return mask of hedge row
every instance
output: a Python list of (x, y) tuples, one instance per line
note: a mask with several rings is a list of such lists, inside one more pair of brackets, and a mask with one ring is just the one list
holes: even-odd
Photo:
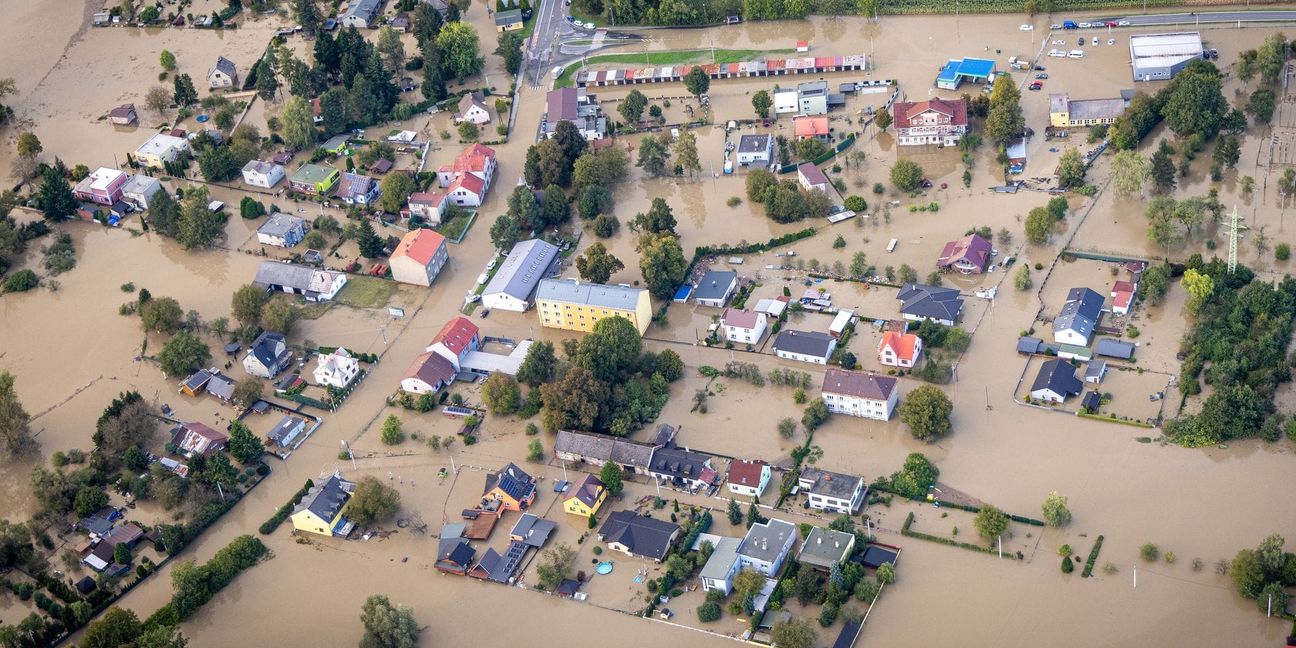
[(270, 535), (283, 523), (292, 512), (295, 507), (297, 502), (301, 500), (314, 485), (312, 479), (307, 479), (303, 487), (284, 505), (270, 518), (263, 523), (259, 528), (259, 532), (263, 535)]
[[(984, 553), (997, 554), (996, 549), (989, 547), (968, 543), (955, 541), (947, 538), (909, 530), (914, 520), (914, 514), (910, 511), (901, 529), (901, 534), (904, 536), (938, 543)], [(1002, 556), (1011, 559), (1016, 559), (1016, 556), (1010, 553), (1007, 553)]]
[(269, 550), (260, 540), (248, 535), (242, 535), (220, 550), (207, 563), (200, 565), (187, 561), (174, 568), (172, 576), (174, 591), (171, 601), (160, 608), (144, 622), (145, 629), (163, 626), (173, 626), (190, 617), (216, 594), (231, 583), (241, 572), (253, 566), (270, 554)]
[[(870, 485), (870, 489), (898, 495), (914, 501), (921, 502), (928, 501), (924, 498), (916, 498), (894, 489), (880, 477)], [(937, 499), (933, 502), (938, 506), (976, 513), (980, 512), (980, 508)], [(1017, 522), (1039, 527), (1045, 527), (1045, 522), (1019, 515), (1007, 514), (1010, 519)]]
[(1099, 535), (1096, 540), (1094, 545), (1089, 554), (1084, 568), (1082, 571), (1082, 577), (1090, 577), (1095, 563), (1099, 554), (1104, 539), (1103, 535)]

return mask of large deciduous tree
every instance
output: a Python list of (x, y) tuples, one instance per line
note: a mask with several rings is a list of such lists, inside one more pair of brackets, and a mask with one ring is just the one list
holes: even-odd
[(950, 416), (953, 408), (952, 402), (942, 390), (933, 385), (922, 385), (911, 392), (908, 397), (900, 406), (900, 420), (908, 426), (914, 438), (925, 441), (933, 441), (947, 434), (951, 428)]

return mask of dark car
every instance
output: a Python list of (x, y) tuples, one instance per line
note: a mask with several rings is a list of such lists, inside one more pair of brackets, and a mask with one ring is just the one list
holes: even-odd
[(1045, 71), (1046, 67), (1041, 65), (1037, 65), (1033, 67), (1035, 71)]
[(1036, 79), (1044, 80), (1049, 78), (1049, 75), (1045, 73), (1035, 74)]

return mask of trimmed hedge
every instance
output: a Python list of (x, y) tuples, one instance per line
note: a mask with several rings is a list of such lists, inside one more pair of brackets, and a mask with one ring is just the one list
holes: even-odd
[(270, 518), (263, 523), (259, 528), (259, 533), (263, 535), (270, 535), (284, 522), (291, 513), (296, 504), (315, 485), (311, 479), (307, 479), (304, 486), (284, 505)]
[[(984, 553), (997, 554), (997, 550), (993, 548), (974, 544), (955, 541), (950, 539), (910, 530), (910, 528), (914, 520), (914, 513), (910, 511), (900, 531), (903, 536), (924, 540)], [(1010, 559), (1016, 559), (1016, 555), (1009, 553), (1005, 553), (1002, 557)]]
[(1082, 571), (1082, 577), (1090, 577), (1092, 574), (1093, 568), (1099, 554), (1104, 538), (1101, 534), (1096, 539), (1094, 546), (1091, 550), (1086, 561), (1085, 567)]
[[(926, 499), (916, 498), (911, 497), (892, 488), (885, 482), (883, 478), (879, 478), (870, 485), (871, 490), (884, 492), (900, 496), (915, 502), (926, 502)], [(940, 506), (974, 513), (978, 513), (981, 509), (977, 507), (973, 507), (943, 500), (937, 499), (932, 501)], [(1013, 521), (1033, 526), (1042, 527), (1046, 526), (1045, 522), (1023, 516), (1008, 514), (1009, 518)]]

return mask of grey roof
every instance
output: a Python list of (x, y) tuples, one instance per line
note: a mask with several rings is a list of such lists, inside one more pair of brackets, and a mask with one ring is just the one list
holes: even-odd
[(834, 394), (842, 394), (877, 401), (888, 401), (896, 389), (898, 382), (897, 378), (878, 375), (871, 371), (852, 371), (833, 368), (829, 368), (825, 373), (821, 391)]
[(309, 266), (286, 263), (275, 261), (263, 261), (260, 265), (253, 283), (263, 287), (288, 287), (301, 292), (308, 291), (316, 269)]
[(511, 531), (510, 536), (522, 538), (521, 542), (530, 546), (538, 548), (542, 547), (556, 527), (556, 522), (528, 513), (522, 515)]
[(788, 538), (794, 538), (796, 534), (796, 527), (791, 523), (777, 519), (771, 519), (766, 522), (752, 525), (748, 530), (740, 548), (739, 553), (754, 560), (765, 562), (776, 562)]
[(242, 169), (242, 172), (246, 173), (250, 171), (263, 174), (269, 174), (275, 167), (279, 167), (281, 171), (283, 170), (281, 165), (270, 162), (255, 159), (247, 162)]
[(838, 499), (850, 499), (861, 479), (857, 476), (848, 475), (811, 467), (802, 470), (799, 480), (812, 482), (809, 492), (827, 497)]
[(1091, 377), (1096, 378), (1101, 377), (1105, 371), (1107, 367), (1106, 361), (1100, 360), (1095, 360), (1090, 362), (1086, 365), (1085, 376), (1086, 380)]
[(232, 78), (237, 75), (236, 67), (234, 63), (222, 56), (218, 56), (215, 66), (215, 70), (219, 71)]
[(835, 338), (825, 333), (789, 330), (783, 330), (776, 339), (774, 345), (774, 350), (818, 357), (826, 357), (835, 343)]
[(542, 279), (537, 287), (536, 299), (575, 303), (621, 310), (635, 310), (642, 289), (621, 286), (596, 284), (567, 279)]
[(1066, 361), (1056, 358), (1043, 362), (1031, 388), (1032, 392), (1046, 388), (1063, 397), (1080, 394), (1083, 388), (1083, 382), (1076, 377), (1074, 367)]
[(615, 542), (624, 546), (633, 554), (659, 560), (664, 558), (670, 547), (673, 537), (680, 530), (678, 525), (649, 517), (644, 517), (631, 510), (623, 510), (610, 514), (600, 529), (598, 535), (607, 542)]
[(123, 194), (145, 194), (149, 196), (162, 189), (161, 183), (155, 178), (141, 174), (137, 174), (130, 177), (122, 187)]
[(743, 153), (755, 153), (764, 152), (772, 147), (772, 135), (766, 134), (746, 134), (739, 137), (738, 152)]
[(1039, 352), (1042, 341), (1038, 338), (1028, 336), (1024, 336), (1019, 338), (1016, 349), (1018, 353), (1034, 354)]
[(855, 538), (853, 534), (814, 526), (802, 545), (799, 560), (803, 563), (829, 568), (833, 564), (841, 562), (848, 558), (848, 552), (852, 549)]
[(285, 356), (290, 355), (291, 352), (287, 349), (285, 337), (279, 333), (266, 331), (260, 334), (249, 348), (249, 353), (264, 367), (271, 368), (281, 363)]
[(1104, 299), (1102, 295), (1089, 288), (1073, 288), (1068, 293), (1066, 301), (1060, 313), (1054, 322), (1053, 330), (1055, 334), (1062, 331), (1075, 331), (1088, 338), (1099, 320)]
[(900, 313), (920, 317), (952, 321), (956, 320), (961, 312), (963, 301), (957, 290), (947, 288), (917, 284), (905, 284), (897, 294), (897, 299), (901, 301)]
[(377, 14), (381, 4), (382, 0), (352, 0), (344, 16), (355, 16), (364, 19), (366, 23), (372, 21)]
[(646, 469), (651, 461), (655, 445), (601, 434), (564, 430), (560, 430), (557, 434), (554, 446), (554, 453), (568, 453), (599, 460)]
[(335, 473), (323, 484), (312, 487), (293, 510), (294, 515), (304, 510), (309, 510), (321, 519), (330, 522), (350, 498), (355, 484), (340, 477), (339, 473)]
[(509, 10), (497, 12), (495, 16), (495, 23), (496, 27), (522, 22), (521, 11), (520, 9), (511, 9)]
[(288, 435), (289, 431), (298, 426), (304, 424), (304, 419), (286, 414), (266, 436), (277, 444), (281, 446), (285, 445), (285, 439)]
[(235, 386), (235, 382), (229, 377), (219, 373), (212, 375), (206, 386), (208, 392), (223, 400), (232, 400)]
[(738, 557), (738, 551), (742, 543), (741, 539), (729, 537), (720, 537), (714, 545), (714, 550), (699, 574), (700, 579), (725, 579)]
[(733, 271), (722, 271), (712, 270), (705, 273), (699, 281), (693, 294), (695, 299), (720, 300), (724, 298), (732, 285), (736, 283), (737, 273)]
[[(264, 224), (257, 230), (259, 234), (264, 234), (268, 236), (285, 237), (291, 230), (304, 228), (305, 222), (303, 218), (279, 212), (270, 215), (270, 216)], [(308, 273), (307, 283), (309, 283), (309, 276), (313, 275), (313, 270)]]
[(1132, 358), (1136, 347), (1133, 343), (1107, 338), (1100, 338), (1095, 346), (1095, 352), (1100, 355), (1122, 359), (1128, 359)]
[(711, 456), (676, 447), (663, 447), (657, 449), (653, 452), (649, 469), (651, 473), (658, 475), (665, 475), (678, 480), (702, 481), (713, 483), (719, 475), (709, 465)]
[(818, 80), (814, 81), (804, 82), (798, 85), (797, 91), (801, 97), (810, 96), (819, 96), (828, 94), (828, 81)]
[(326, 140), (320, 147), (330, 151), (345, 145), (348, 141), (348, 137), (347, 134), (340, 134)]
[(559, 258), (559, 248), (541, 239), (530, 239), (515, 244), (482, 293), (486, 295), (503, 293), (522, 301), (527, 301), (541, 280), (549, 275), (556, 265)]

